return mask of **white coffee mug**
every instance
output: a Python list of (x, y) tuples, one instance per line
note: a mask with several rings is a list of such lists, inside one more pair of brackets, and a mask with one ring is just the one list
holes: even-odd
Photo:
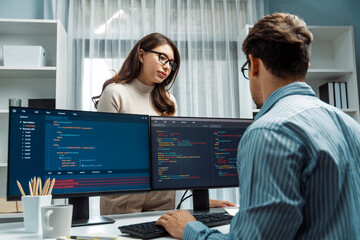
[(66, 236), (70, 235), (71, 225), (72, 221), (73, 205), (69, 204), (70, 205), (55, 205), (45, 206), (41, 207), (42, 226), (43, 234), (43, 238), (54, 238), (62, 236)]

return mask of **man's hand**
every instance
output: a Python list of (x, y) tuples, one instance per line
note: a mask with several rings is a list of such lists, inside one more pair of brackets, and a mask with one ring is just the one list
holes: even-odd
[(236, 205), (232, 203), (227, 201), (217, 200), (210, 199), (209, 202), (210, 209), (211, 208), (217, 208), (232, 207), (236, 207)]
[(180, 239), (182, 239), (183, 234), (185, 227), (188, 222), (196, 221), (196, 220), (188, 211), (184, 210), (180, 210), (175, 212), (171, 211), (163, 215), (157, 220), (156, 224), (162, 226), (167, 230), (169, 234), (175, 238)]

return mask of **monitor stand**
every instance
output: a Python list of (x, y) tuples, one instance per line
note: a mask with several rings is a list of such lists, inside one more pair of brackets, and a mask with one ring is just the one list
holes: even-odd
[(73, 205), (72, 227), (84, 226), (88, 225), (107, 224), (114, 223), (115, 221), (109, 218), (103, 217), (104, 216), (93, 217), (89, 218), (89, 197), (70, 197), (69, 200), (69, 204)]
[(192, 189), (193, 199), (193, 209), (194, 213), (199, 212), (209, 212), (209, 193), (208, 189), (194, 189), (193, 191)]

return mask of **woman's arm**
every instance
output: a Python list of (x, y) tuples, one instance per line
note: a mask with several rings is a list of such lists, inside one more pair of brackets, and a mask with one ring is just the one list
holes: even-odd
[(115, 84), (115, 83), (107, 86), (103, 92), (99, 100), (97, 108), (97, 111), (104, 112), (119, 113), (121, 109), (121, 96), (120, 91), (121, 87), (120, 84)]

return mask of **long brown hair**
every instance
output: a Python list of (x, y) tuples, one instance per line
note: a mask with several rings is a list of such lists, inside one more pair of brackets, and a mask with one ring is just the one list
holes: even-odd
[[(168, 91), (172, 86), (177, 75), (180, 65), (180, 56), (177, 48), (175, 44), (172, 40), (165, 36), (159, 33), (152, 33), (140, 39), (132, 49), (128, 56), (124, 62), (119, 72), (114, 76), (103, 84), (102, 93), (109, 84), (114, 83), (122, 84), (123, 83), (127, 83), (132, 81), (139, 76), (141, 68), (141, 63), (139, 60), (139, 50), (142, 49), (150, 50), (155, 48), (160, 45), (167, 44), (173, 49), (174, 53), (174, 61), (177, 65), (176, 70), (172, 71), (168, 77), (161, 83), (158, 84), (156, 83), (154, 88), (151, 93), (151, 97), (152, 103), (155, 108), (161, 115), (168, 116), (174, 115), (175, 111), (175, 104), (170, 98)], [(95, 106), (97, 109), (98, 102), (101, 95), (92, 97)], [(170, 88), (165, 88), (170, 85)]]

